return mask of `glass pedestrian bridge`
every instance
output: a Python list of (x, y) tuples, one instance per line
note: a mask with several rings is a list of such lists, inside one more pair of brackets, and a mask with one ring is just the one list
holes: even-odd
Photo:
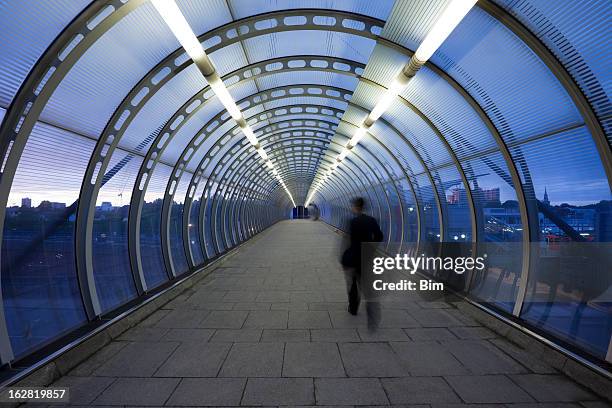
[[(611, 3), (604, 0), (557, 1), (535, 0), (0, 0), (0, 287), (0, 379), (3, 385), (70, 386), (70, 402), (79, 405), (367, 405), (525, 403), (594, 407), (612, 400), (612, 142)], [(383, 231), (382, 253), (438, 256), (487, 255), (486, 269), (457, 274), (436, 270), (419, 271), (419, 276), (445, 284), (445, 292), (396, 292), (383, 299), (380, 330), (367, 331), (365, 311), (349, 316), (340, 250), (354, 197), (362, 197)]]

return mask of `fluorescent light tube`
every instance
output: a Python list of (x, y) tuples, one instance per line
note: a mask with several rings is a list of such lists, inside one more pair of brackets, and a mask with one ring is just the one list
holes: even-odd
[(475, 0), (453, 0), (446, 8), (440, 17), (436, 22), (416, 51), (414, 55), (419, 61), (423, 63), (427, 61), (446, 39), (467, 14), (477, 1)]
[(215, 94), (219, 99), (228, 112), (234, 120), (238, 120), (242, 118), (242, 114), (240, 110), (234, 101), (228, 90), (224, 84), (221, 79), (215, 79), (209, 81), (209, 85)]
[(259, 143), (257, 138), (248, 124), (245, 127), (241, 128), (242, 131), (252, 145), (255, 146)]
[(366, 129), (362, 127), (359, 127), (355, 132), (353, 136), (350, 140), (349, 142), (349, 146), (352, 147), (356, 146), (359, 142), (365, 135), (366, 133)]
[(381, 117), (402, 90), (406, 87), (407, 83), (405, 82), (401, 82), (397, 79), (394, 79), (390, 86), (384, 93), (381, 99), (377, 103), (368, 116), (366, 120), (370, 125)]
[(175, 1), (171, 0), (151, 0), (151, 2), (158, 12), (162, 17), (181, 45), (192, 59), (195, 60), (205, 55), (204, 51), (201, 44), (198, 40)]
[(267, 161), (268, 159), (268, 157), (264, 149), (263, 148), (259, 148), (258, 150), (257, 148), (257, 152), (264, 161)]

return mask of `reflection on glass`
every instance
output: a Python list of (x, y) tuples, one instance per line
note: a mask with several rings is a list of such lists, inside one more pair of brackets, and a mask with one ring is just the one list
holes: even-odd
[[(601, 262), (593, 263), (596, 257), (583, 255), (598, 248), (598, 243), (612, 241), (612, 196), (608, 182), (592, 140), (586, 128), (582, 127), (514, 148), (512, 153), (528, 165), (521, 175), (525, 188), (538, 211), (537, 223), (540, 242), (532, 251), (536, 263), (530, 272), (526, 297), (521, 316), (534, 325), (601, 358), (606, 355), (612, 330), (612, 305), (611, 298), (612, 268), (601, 268)], [(589, 248), (579, 254), (567, 249), (577, 245)]]

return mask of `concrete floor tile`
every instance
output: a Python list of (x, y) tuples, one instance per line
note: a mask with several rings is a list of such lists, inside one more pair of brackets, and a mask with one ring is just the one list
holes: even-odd
[(222, 300), (224, 302), (252, 302), (256, 300), (257, 294), (256, 292), (248, 291), (227, 291), (225, 295)]
[(424, 404), (447, 403), (457, 403), (461, 401), (446, 382), (441, 377), (411, 377), (407, 378), (398, 378), (380, 379), (386, 391), (391, 404), (395, 405), (400, 404)]
[(155, 377), (212, 377), (216, 376), (230, 349), (230, 343), (209, 343), (187, 342), (181, 344), (160, 368), (155, 373)]
[(261, 310), (265, 311), (270, 310), (271, 304), (272, 303), (264, 302), (239, 302), (234, 304), (233, 310), (245, 310), (249, 311), (254, 310)]
[(324, 297), (321, 292), (311, 291), (291, 291), (290, 294), (290, 302), (324, 302)]
[(495, 333), (488, 329), (484, 327), (452, 327), (448, 329), (460, 339), (490, 339), (498, 337)]
[(244, 388), (246, 383), (246, 379), (222, 378), (185, 378), (180, 383), (171, 396), (166, 405), (171, 406), (239, 406)]
[(248, 315), (249, 311), (211, 311), (209, 315), (202, 321), (200, 327), (205, 328), (228, 329), (238, 329), (242, 327)]
[(309, 310), (316, 311), (347, 311), (347, 299), (341, 302), (309, 302)]
[(345, 369), (349, 377), (392, 377), (409, 375), (407, 368), (402, 365), (398, 357), (393, 351), (389, 345), (385, 343), (340, 343), (339, 346)]
[(304, 311), (308, 310), (308, 303), (304, 302), (281, 302), (279, 303), (272, 303), (270, 309), (273, 310), (300, 311)]
[(321, 378), (315, 379), (315, 392), (317, 405), (328, 405), (332, 406), (341, 405), (388, 405), (389, 401), (379, 379), (375, 378), (345, 378), (341, 379)]
[(95, 371), (95, 375), (100, 376), (123, 377), (151, 377), (155, 372), (174, 351), (179, 345), (179, 343), (173, 342), (161, 342), (157, 343), (143, 342), (131, 343), (125, 347), (103, 364)]
[(371, 342), (404, 341), (410, 341), (410, 339), (402, 329), (396, 328), (380, 328), (374, 331), (366, 329), (360, 328), (357, 330), (360, 337), (362, 341), (367, 342)]
[(281, 406), (314, 405), (315, 401), (313, 380), (309, 378), (249, 378), (245, 390), (241, 405), (246, 406)]
[(506, 376), (502, 375), (482, 375), (480, 376), (459, 376), (445, 377), (448, 382), (461, 398), (464, 401), (468, 403), (510, 403), (533, 402), (533, 398), (530, 396)]
[(310, 332), (305, 329), (264, 329), (263, 334), (261, 340), (263, 342), (306, 342), (310, 341)]
[(285, 291), (262, 291), (256, 296), (256, 301), (265, 302), (290, 302), (290, 294)]
[(282, 373), (284, 377), (345, 377), (346, 375), (338, 349), (337, 344), (324, 342), (312, 343), (287, 343), (285, 348)]
[(351, 328), (347, 329), (337, 329), (334, 328), (330, 329), (314, 329), (310, 330), (311, 334), (311, 341), (316, 342), (360, 342), (361, 340), (356, 330)]
[(208, 311), (198, 310), (185, 310), (181, 309), (179, 310), (173, 310), (156, 323), (154, 327), (163, 328), (199, 328), (202, 321), (208, 314)]
[(161, 340), (166, 341), (173, 341), (184, 342), (191, 341), (202, 342), (206, 342), (212, 337), (215, 332), (215, 329), (169, 329), (161, 339)]
[[(408, 311), (403, 310), (399, 310), (390, 309), (386, 310), (381, 310), (381, 315), (380, 328), (406, 328), (421, 327), (420, 323), (411, 316)], [(365, 314), (365, 307), (363, 312)]]
[(332, 327), (329, 315), (327, 311), (289, 311), (289, 316), (288, 327), (295, 329), (317, 329), (330, 328)]
[(463, 326), (462, 322), (450, 314), (444, 309), (423, 309), (421, 310), (412, 310), (409, 312), (422, 327), (444, 327)]
[(446, 328), (408, 328), (404, 330), (411, 339), (415, 341), (435, 340), (456, 339), (458, 338)]
[(119, 378), (100, 395), (93, 403), (93, 405), (150, 405), (162, 405), (170, 396), (178, 384), (180, 379), (168, 378)]
[(329, 313), (333, 328), (367, 328), (367, 315), (363, 312), (355, 316), (350, 314), (345, 310), (343, 311), (329, 311)]
[(470, 373), (448, 350), (446, 347), (434, 342), (395, 342), (390, 345), (407, 368), (412, 376), (431, 376), (454, 375), (465, 375)]
[(523, 389), (538, 401), (545, 402), (568, 402), (597, 400), (596, 396), (570, 380), (566, 376), (556, 375), (524, 374), (526, 375), (511, 375), (510, 378)]
[(442, 342), (447, 349), (466, 367), (473, 373), (481, 375), (488, 374), (511, 374), (524, 373), (527, 371), (520, 364), (488, 342), (481, 340), (446, 340)]
[(71, 405), (81, 404), (86, 405), (90, 404), (107, 388), (115, 381), (115, 378), (109, 377), (82, 377), (66, 376), (61, 378), (50, 386), (51, 388), (62, 387), (67, 387), (69, 390), (69, 400)]
[(287, 328), (288, 312), (286, 311), (250, 311), (248, 317), (244, 324), (244, 328), (253, 328), (276, 329), (283, 329)]
[(217, 329), (214, 334), (209, 341), (212, 342), (259, 342), (262, 334), (263, 329)]
[(70, 371), (69, 375), (78, 376), (87, 376), (92, 375), (93, 372), (108, 361), (123, 348), (131, 343), (126, 342), (114, 341), (107, 345)]
[(283, 358), (284, 343), (235, 343), (232, 348), (219, 374), (220, 377), (281, 377)]
[(161, 338), (168, 332), (169, 328), (151, 327), (143, 327), (138, 326), (131, 328), (122, 334), (117, 340), (122, 341), (155, 342), (160, 341)]

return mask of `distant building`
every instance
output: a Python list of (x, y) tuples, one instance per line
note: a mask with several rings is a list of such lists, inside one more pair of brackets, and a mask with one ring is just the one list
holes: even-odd
[(113, 207), (111, 202), (102, 202), (101, 207), (100, 205), (100, 210), (105, 212), (112, 211)]
[(31, 208), (32, 206), (32, 202), (30, 198), (26, 197), (23, 197), (21, 201), (21, 207), (24, 208)]
[(459, 204), (466, 205), (468, 203), (466, 190), (461, 188), (454, 188), (451, 192), (451, 194), (447, 196), (447, 201), (449, 204), (456, 205), (461, 205)]
[(482, 195), (483, 200), (488, 203), (500, 203), (500, 189), (498, 188), (493, 188), (491, 189), (482, 189), (480, 190)]
[(597, 241), (602, 242), (612, 242), (612, 202), (608, 201), (600, 203), (596, 208), (595, 221), (595, 237)]
[[(483, 205), (493, 205), (500, 206), (500, 188), (484, 189), (478, 188), (471, 192), (475, 201), (481, 200)], [(463, 205), (467, 206), (468, 202), (466, 189), (461, 188), (456, 188), (451, 191), (451, 194), (447, 196), (447, 203), (455, 205)]]
[(53, 209), (62, 209), (66, 208), (66, 203), (54, 202), (50, 202), (52, 210)]

